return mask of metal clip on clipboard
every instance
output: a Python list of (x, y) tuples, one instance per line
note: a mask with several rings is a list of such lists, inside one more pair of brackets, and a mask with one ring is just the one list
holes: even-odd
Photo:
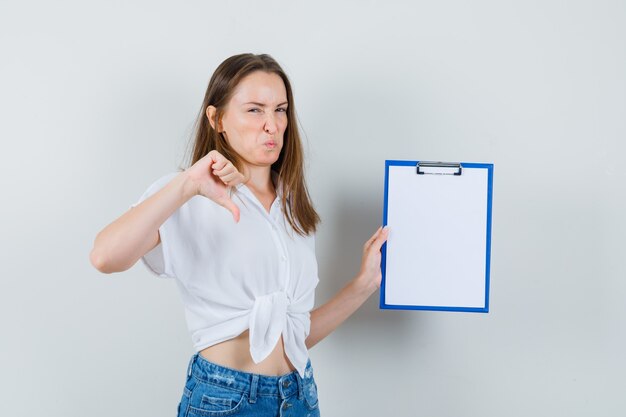
[(451, 175), (458, 176), (462, 175), (462, 167), (461, 163), (435, 162), (431, 162), (421, 161), (417, 163), (417, 175), (424, 175), (426, 174), (431, 175)]

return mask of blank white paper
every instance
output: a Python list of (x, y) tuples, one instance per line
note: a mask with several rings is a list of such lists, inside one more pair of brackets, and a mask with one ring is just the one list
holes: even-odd
[(488, 183), (488, 169), (464, 168), (461, 176), (445, 175), (417, 175), (415, 166), (393, 166), (389, 166), (387, 196), (387, 223), (390, 229), (386, 250), (385, 285), (385, 303), (392, 305), (480, 308), (485, 308)]

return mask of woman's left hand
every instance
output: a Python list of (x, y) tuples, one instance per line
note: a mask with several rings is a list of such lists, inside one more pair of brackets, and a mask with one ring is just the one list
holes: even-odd
[(382, 225), (364, 245), (363, 250), (363, 255), (359, 274), (355, 280), (370, 291), (373, 292), (380, 288), (382, 279), (381, 262), (381, 248), (387, 239), (389, 231), (388, 227), (383, 228)]

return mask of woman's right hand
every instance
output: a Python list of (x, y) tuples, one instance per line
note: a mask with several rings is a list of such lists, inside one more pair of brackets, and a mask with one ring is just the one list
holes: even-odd
[(197, 188), (197, 194), (202, 195), (231, 211), (236, 222), (238, 222), (240, 217), (240, 213), (239, 209), (230, 198), (229, 188), (244, 182), (245, 178), (243, 174), (238, 171), (232, 163), (216, 150), (212, 150), (192, 166), (186, 170), (189, 179), (193, 181)]

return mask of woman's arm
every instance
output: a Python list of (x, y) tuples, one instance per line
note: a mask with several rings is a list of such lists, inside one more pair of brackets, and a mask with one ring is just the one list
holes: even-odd
[(308, 350), (327, 336), (356, 311), (381, 285), (382, 275), (380, 267), (381, 257), (381, 248), (388, 235), (388, 228), (379, 228), (375, 234), (365, 243), (363, 250), (363, 257), (359, 274), (343, 288), (329, 301), (311, 312), (311, 323), (310, 332), (305, 342)]
[(94, 241), (94, 245), (90, 255), (90, 260), (93, 266), (101, 272), (106, 273), (120, 272), (126, 270), (135, 264), (139, 258), (153, 248), (160, 242), (158, 229), (173, 212), (195, 195), (194, 184), (190, 181), (187, 172), (181, 172), (164, 187), (135, 207), (129, 210), (98, 233)]
[(194, 165), (178, 175), (165, 186), (154, 194), (104, 228), (96, 237), (90, 256), (91, 263), (101, 272), (108, 273), (124, 271), (132, 266), (144, 255), (158, 244), (160, 238), (158, 229), (173, 213), (195, 195), (203, 195), (232, 212), (235, 221), (239, 221), (239, 209), (230, 198), (228, 188), (243, 182), (244, 177), (223, 155), (213, 150), (199, 160)]

